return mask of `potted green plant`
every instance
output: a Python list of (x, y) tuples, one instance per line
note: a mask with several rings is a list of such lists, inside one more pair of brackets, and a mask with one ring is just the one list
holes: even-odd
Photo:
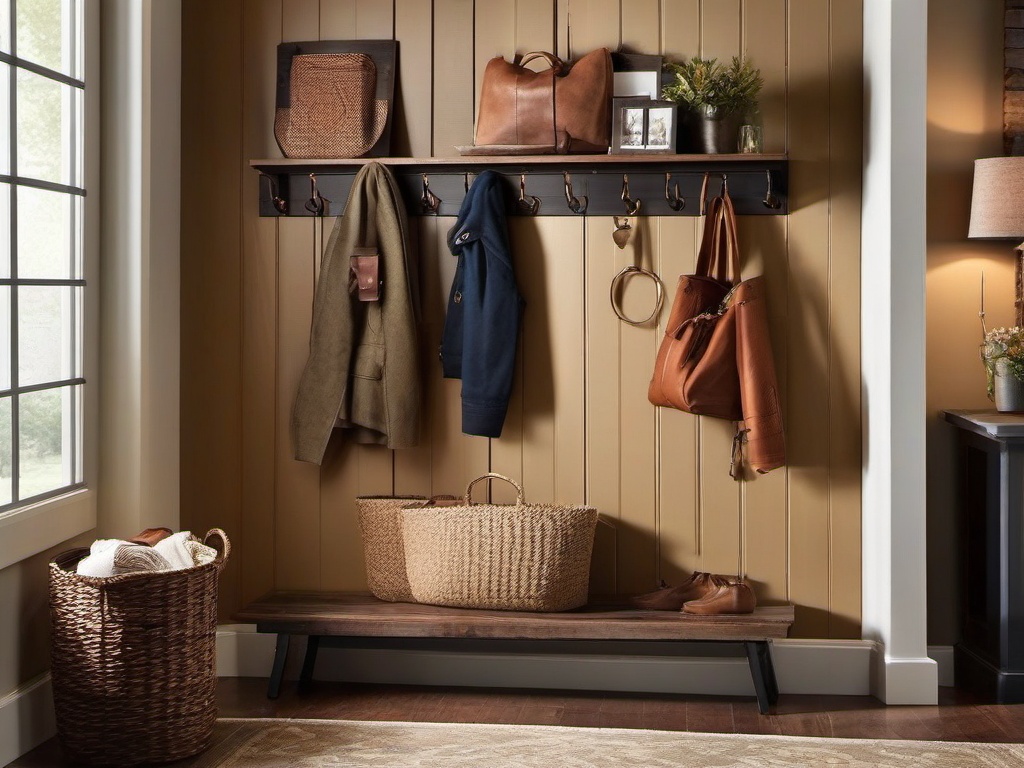
[(996, 409), (1001, 412), (1017, 412), (1024, 411), (1024, 328), (1016, 326), (1009, 328), (997, 328), (985, 333), (981, 351), (987, 374), (989, 397), (995, 401)]
[(747, 117), (756, 111), (758, 95), (764, 84), (760, 71), (745, 58), (733, 57), (730, 65), (726, 66), (717, 60), (695, 57), (682, 64), (670, 63), (666, 67), (673, 75), (673, 81), (663, 88), (663, 97), (679, 104), (685, 130), (679, 132), (678, 151), (712, 154), (736, 152), (739, 127)]

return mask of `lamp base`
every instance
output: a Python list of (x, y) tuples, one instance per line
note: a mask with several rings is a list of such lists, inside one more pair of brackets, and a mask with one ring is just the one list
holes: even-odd
[(1024, 243), (1015, 248), (1015, 325), (1019, 327), (1024, 326)]

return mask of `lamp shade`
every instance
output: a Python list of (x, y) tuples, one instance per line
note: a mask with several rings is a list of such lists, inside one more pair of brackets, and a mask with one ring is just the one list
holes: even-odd
[(976, 160), (969, 232), (968, 238), (1011, 239), (1024, 239), (1024, 157), (995, 157)]

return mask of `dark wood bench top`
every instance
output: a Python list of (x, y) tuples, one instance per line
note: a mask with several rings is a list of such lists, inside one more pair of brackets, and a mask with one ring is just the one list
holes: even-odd
[(416, 604), (383, 602), (365, 593), (339, 592), (273, 592), (243, 608), (236, 616), (237, 620), (256, 624), (259, 632), (333, 636), (590, 640), (708, 640), (755, 641), (786, 637), (794, 620), (793, 605), (761, 607), (746, 615), (695, 616), (674, 611), (646, 611), (623, 607), (622, 601), (603, 601), (571, 612), (545, 613), (458, 609)]

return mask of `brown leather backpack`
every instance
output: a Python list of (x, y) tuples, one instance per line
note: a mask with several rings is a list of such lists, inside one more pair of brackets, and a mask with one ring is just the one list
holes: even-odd
[[(609, 50), (602, 48), (587, 54), (570, 67), (550, 52), (533, 52), (516, 56), (511, 63), (498, 56), (488, 62), (482, 82), (474, 150), (498, 145), (505, 151), (576, 153), (605, 153), (609, 147), (612, 86), (612, 66)], [(538, 73), (524, 66), (536, 58), (544, 58), (551, 67)]]
[(735, 213), (727, 193), (709, 204), (695, 275), (681, 275), (649, 390), (649, 402), (697, 414), (741, 421), (734, 444), (732, 475), (736, 476), (741, 443), (746, 443), (749, 465), (761, 474), (785, 464), (785, 444), (782, 418), (768, 328), (763, 276), (741, 280)]

